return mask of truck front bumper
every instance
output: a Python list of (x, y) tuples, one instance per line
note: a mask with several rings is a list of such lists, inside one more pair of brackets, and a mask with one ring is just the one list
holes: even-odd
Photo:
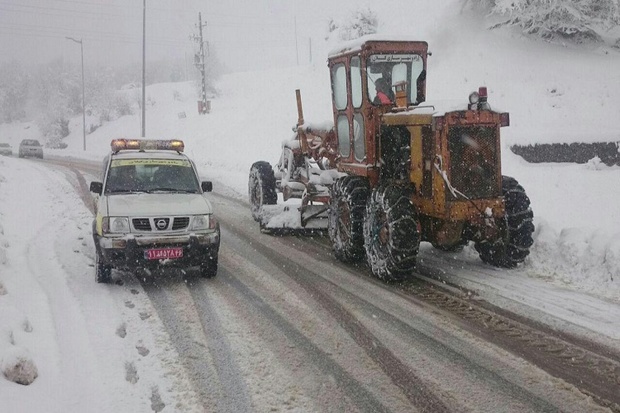
[[(103, 263), (118, 269), (133, 270), (139, 268), (147, 268), (152, 269), (162, 267), (186, 267), (197, 266), (210, 260), (217, 260), (220, 242), (220, 234), (219, 229), (211, 233), (152, 237), (138, 236), (111, 237), (94, 235), (94, 239), (97, 250)], [(182, 256), (178, 258), (154, 259), (147, 259), (147, 251), (155, 249), (177, 249), (182, 248)]]

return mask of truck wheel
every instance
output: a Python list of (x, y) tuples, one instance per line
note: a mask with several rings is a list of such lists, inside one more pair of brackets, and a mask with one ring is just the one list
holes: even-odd
[(328, 232), (336, 258), (345, 262), (352, 262), (359, 261), (364, 255), (363, 221), (365, 207), (370, 191), (369, 183), (365, 178), (353, 176), (347, 176), (337, 180), (331, 188), (331, 197), (328, 224)]
[(95, 261), (95, 268), (96, 272), (95, 277), (97, 283), (111, 283), (112, 281), (111, 273), (112, 267), (103, 263), (101, 259), (100, 252), (97, 251), (95, 255), (96, 256)]
[(273, 170), (270, 164), (264, 161), (258, 161), (253, 164), (250, 170), (248, 188), (249, 186), (249, 200), (250, 200), (252, 216), (256, 221), (260, 221), (260, 210), (263, 205), (274, 205), (277, 203), (276, 182)]
[(200, 268), (200, 273), (203, 278), (212, 278), (217, 275), (218, 267), (218, 257), (217, 255), (214, 257), (208, 256), (206, 262), (201, 263)]
[(530, 201), (522, 186), (512, 177), (502, 176), (502, 192), (505, 202), (506, 218), (501, 222), (503, 235), (495, 240), (483, 240), (475, 243), (475, 247), (480, 257), (484, 262), (497, 267), (512, 268), (523, 262), (529, 253), (529, 249), (533, 243), (532, 233), (534, 232), (533, 213), (530, 207)]
[(375, 276), (385, 281), (398, 281), (407, 278), (414, 269), (420, 242), (419, 222), (415, 208), (411, 202), (411, 188), (403, 186), (383, 185), (375, 189), (367, 203), (363, 228), (366, 254), (369, 267)]

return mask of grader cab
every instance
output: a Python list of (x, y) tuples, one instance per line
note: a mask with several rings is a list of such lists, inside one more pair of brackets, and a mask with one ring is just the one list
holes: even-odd
[[(313, 125), (304, 121), (299, 90), (297, 96), (299, 117), (294, 138), (284, 144), (280, 161), (273, 167), (265, 161), (257, 162), (250, 169), (249, 192), (253, 216), (266, 229), (290, 225), (326, 227), (337, 259), (348, 262), (366, 259), (374, 275), (384, 280), (401, 280), (413, 271), (421, 240), (427, 241), (440, 250), (457, 251), (471, 240), (484, 263), (511, 269), (524, 261), (532, 244), (533, 225), (529, 199), (517, 181), (501, 174), (500, 128), (509, 125), (509, 114), (492, 111), (484, 87), (473, 93), (461, 107), (446, 109), (426, 101), (427, 43), (418, 41), (386, 41), (362, 38), (331, 53), (328, 60), (332, 86), (333, 126)], [(300, 198), (299, 206), (284, 208), (295, 217), (282, 218), (283, 208), (277, 205), (279, 192), (282, 200)]]

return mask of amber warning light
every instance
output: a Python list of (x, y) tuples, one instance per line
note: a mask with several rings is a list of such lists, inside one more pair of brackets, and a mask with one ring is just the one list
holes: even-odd
[(113, 152), (118, 152), (122, 150), (145, 150), (149, 149), (154, 150), (171, 150), (179, 152), (184, 152), (184, 142), (181, 140), (155, 140), (133, 139), (114, 139), (111, 143), (111, 148)]

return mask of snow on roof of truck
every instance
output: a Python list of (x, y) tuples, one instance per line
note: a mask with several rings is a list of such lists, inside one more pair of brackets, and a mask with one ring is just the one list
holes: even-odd
[(115, 159), (134, 159), (138, 158), (145, 159), (153, 158), (162, 159), (189, 159), (185, 154), (172, 151), (168, 150), (123, 150), (116, 153), (112, 152), (112, 157)]

